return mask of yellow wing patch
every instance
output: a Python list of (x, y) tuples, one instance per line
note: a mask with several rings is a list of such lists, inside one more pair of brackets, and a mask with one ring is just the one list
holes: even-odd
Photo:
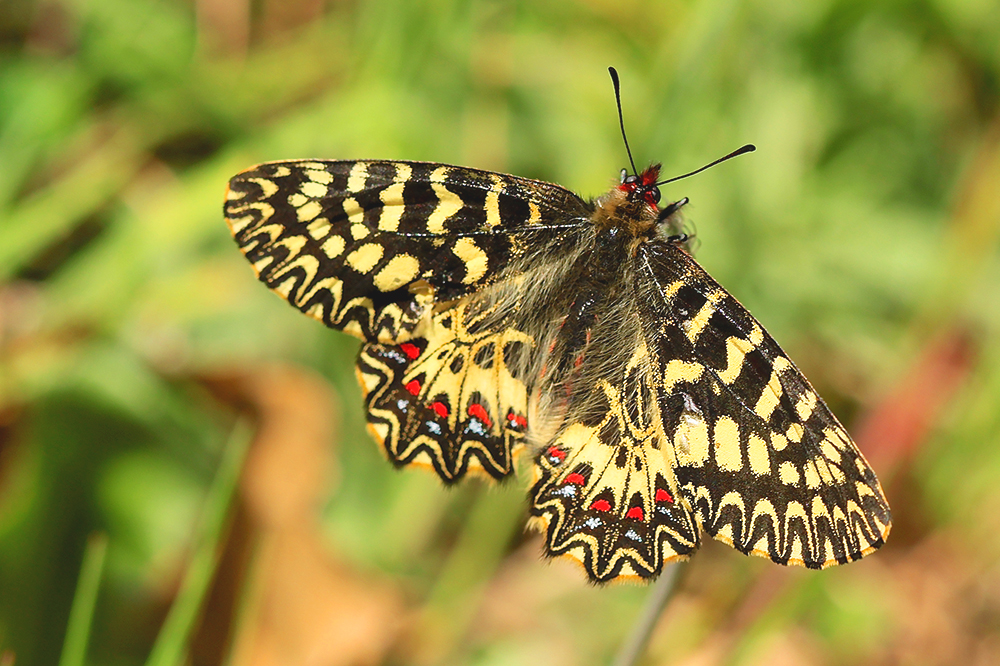
[(530, 526), (546, 535), (547, 554), (567, 557), (581, 564), (593, 581), (604, 582), (616, 579), (647, 579), (659, 574), (665, 564), (685, 557), (699, 545), (698, 531), (689, 509), (679, 500), (673, 474), (660, 450), (665, 442), (656, 405), (643, 400), (642, 384), (646, 381), (648, 354), (641, 344), (617, 382), (601, 381), (595, 403), (604, 406), (603, 413), (590, 413), (591, 424), (569, 421), (536, 459)]
[(515, 375), (512, 359), (534, 343), (530, 337), (513, 329), (482, 333), (469, 332), (473, 319), (465, 302), (433, 315), (420, 330), (421, 335), (399, 345), (366, 344), (359, 357), (359, 377), (366, 396), (369, 423), (389, 458), (397, 465), (431, 466), (448, 484), (470, 473), (502, 478), (512, 473), (514, 459), (524, 445), (527, 426), (527, 388)]

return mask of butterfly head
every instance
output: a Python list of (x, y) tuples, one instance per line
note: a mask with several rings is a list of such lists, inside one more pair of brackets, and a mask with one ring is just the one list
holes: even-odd
[(626, 169), (622, 169), (621, 182), (618, 187), (626, 194), (629, 200), (634, 202), (643, 201), (649, 205), (652, 209), (657, 210), (661, 194), (656, 181), (661, 168), (661, 164), (654, 164), (646, 168), (640, 175), (630, 175)]
[(624, 238), (649, 238), (656, 235), (660, 209), (658, 205), (661, 195), (656, 180), (661, 165), (656, 164), (649, 167), (638, 175), (622, 170), (620, 183), (603, 196), (595, 200), (596, 210), (593, 219), (595, 226), (600, 230), (616, 228), (625, 232)]

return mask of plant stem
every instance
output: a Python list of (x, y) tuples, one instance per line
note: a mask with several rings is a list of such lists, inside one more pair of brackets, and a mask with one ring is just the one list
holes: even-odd
[(678, 569), (677, 564), (667, 566), (652, 589), (638, 621), (635, 625), (631, 634), (622, 646), (613, 662), (613, 666), (635, 666), (644, 652), (656, 623), (676, 589), (676, 581)]

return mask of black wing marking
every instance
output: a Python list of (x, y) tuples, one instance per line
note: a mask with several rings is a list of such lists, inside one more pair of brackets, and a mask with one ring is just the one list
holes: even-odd
[(681, 493), (708, 533), (746, 553), (770, 557), (774, 562), (820, 568), (859, 559), (884, 544), (891, 522), (889, 508), (876, 477), (859, 450), (813, 388), (756, 320), (683, 251), (667, 242), (653, 242), (639, 250), (640, 273), (650, 287), (651, 314), (645, 321), (647, 338), (663, 378), (656, 390)]
[(472, 169), (429, 163), (373, 161), (317, 161), (268, 162), (240, 173), (231, 180), (224, 211), (232, 233), (262, 281), (296, 307), (328, 325), (373, 342), (398, 343), (407, 339), (430, 304), (458, 299), (492, 280), (513, 259), (536, 247), (539, 237), (558, 235), (560, 230), (586, 223), (590, 206), (566, 189), (548, 183)]

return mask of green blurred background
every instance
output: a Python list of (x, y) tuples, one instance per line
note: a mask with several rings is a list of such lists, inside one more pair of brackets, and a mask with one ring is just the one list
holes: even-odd
[(409, 159), (454, 163), (554, 181), (590, 197), (604, 192), (626, 165), (607, 66), (622, 74), (625, 121), (638, 165), (662, 160), (665, 177), (691, 170), (749, 141), (759, 151), (666, 188), (665, 199), (692, 198), (687, 217), (700, 242), (698, 259), (757, 316), (816, 385), (868, 455), (887, 489), (896, 524), (886, 548), (862, 562), (822, 573), (783, 569), (710, 542), (685, 570), (642, 664), (1000, 664), (1000, 121), (1000, 6), (994, 0), (820, 1), (615, 1), (4, 0), (0, 19), (0, 664), (290, 663), (606, 664), (635, 622), (647, 590), (636, 586), (589, 587), (573, 566), (540, 561), (538, 537), (523, 534), (525, 476), (494, 491), (474, 482), (446, 491), (429, 473), (391, 470), (367, 435), (352, 363), (358, 343), (303, 317), (257, 283), (225, 228), (220, 209), (228, 177), (259, 161), (307, 157)]

